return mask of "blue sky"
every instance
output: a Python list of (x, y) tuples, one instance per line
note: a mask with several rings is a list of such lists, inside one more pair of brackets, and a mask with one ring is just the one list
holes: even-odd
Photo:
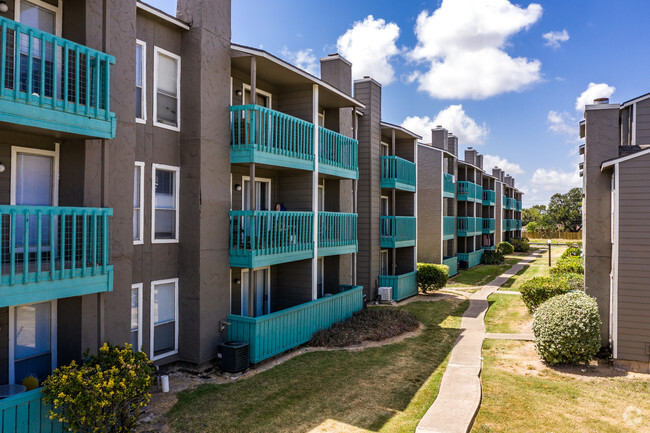
[[(232, 5), (232, 42), (264, 49), (302, 67), (318, 72), (318, 58), (339, 51), (355, 64), (354, 74), (373, 76), (383, 83), (382, 119), (389, 122), (401, 124), (423, 134), (431, 125), (441, 123), (460, 137), (460, 150), (472, 145), (487, 157), (488, 164), (498, 162), (516, 178), (517, 186), (525, 192), (524, 207), (547, 202), (550, 195), (581, 185), (577, 173), (578, 121), (583, 118), (582, 105), (596, 97), (609, 95), (611, 102), (622, 102), (650, 91), (650, 34), (647, 30), (650, 2), (635, 0), (561, 0), (532, 2), (464, 0), (420, 1), (355, 0), (321, 2), (286, 0), (233, 0)], [(174, 14), (176, 2), (172, 0), (149, 0), (150, 4)]]

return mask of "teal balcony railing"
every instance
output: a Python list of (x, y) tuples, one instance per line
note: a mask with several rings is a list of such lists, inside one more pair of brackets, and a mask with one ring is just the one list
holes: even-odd
[(29, 127), (90, 137), (111, 139), (115, 137), (116, 119), (114, 113), (110, 112), (110, 65), (115, 63), (115, 57), (0, 16), (0, 121)]
[(458, 259), (461, 268), (469, 269), (480, 264), (483, 251), (482, 249), (469, 253), (458, 253)]
[(51, 406), (43, 403), (42, 396), (42, 388), (33, 390), (22, 393), (0, 400), (0, 432), (5, 433), (24, 433), (28, 432), (41, 433), (60, 433), (67, 430), (62, 423), (55, 420), (50, 420), (49, 413)]
[(409, 297), (416, 295), (418, 292), (417, 275), (417, 271), (414, 271), (399, 275), (379, 275), (379, 287), (392, 287), (393, 297), (393, 301), (400, 301)]
[(478, 185), (471, 182), (463, 181), (458, 181), (457, 184), (457, 200), (461, 201), (465, 201), (482, 202), (483, 196), (482, 191), (482, 187)]
[(230, 211), (230, 266), (253, 268), (309, 258), (313, 257), (313, 212), (249, 211)]
[(381, 188), (393, 188), (406, 191), (415, 192), (416, 188), (416, 164), (399, 157), (393, 156), (381, 156), (381, 179), (380, 184)]
[(504, 209), (509, 210), (515, 210), (517, 206), (517, 202), (515, 199), (504, 196), (503, 197), (503, 205)]
[(340, 177), (358, 179), (358, 164), (357, 159), (358, 141), (354, 139), (321, 127), (319, 127), (319, 172)]
[(357, 236), (357, 214), (351, 213), (325, 212), (319, 212), (319, 217), (318, 222), (319, 226), (318, 249), (318, 256), (323, 256), (353, 253), (358, 251)]
[(454, 238), (455, 236), (455, 217), (451, 216), (444, 216), (443, 219), (443, 240), (450, 240)]
[(490, 234), (495, 232), (495, 226), (496, 226), (494, 218), (483, 218), (482, 221), (482, 233), (485, 234)]
[[(231, 163), (259, 163), (275, 166), (307, 170), (314, 170), (314, 127), (313, 123), (258, 105), (251, 104), (240, 106), (231, 106)], [(319, 171), (324, 173), (346, 178), (358, 179), (357, 158), (358, 141), (319, 126)]]
[(485, 190), (484, 188), (483, 193), (482, 204), (486, 206), (494, 206), (495, 204), (496, 197), (495, 195), (495, 191), (491, 190)]
[(109, 257), (111, 208), (82, 208), (31, 206), (15, 206), (1, 205), (0, 210), (0, 238), (2, 242), (0, 288), (0, 307), (38, 302), (67, 297), (84, 295), (112, 290), (113, 270)]
[(522, 202), (520, 201), (516, 201), (515, 204), (515, 211), (521, 212), (522, 210)]
[(259, 317), (247, 317), (239, 315), (228, 315), (228, 339), (249, 342), (249, 358), (251, 363), (256, 363), (305, 343), (310, 340), (313, 334), (319, 330), (330, 328), (333, 324), (346, 320), (363, 307), (363, 294), (361, 286), (341, 286), (342, 292)]
[(403, 247), (414, 246), (416, 242), (416, 217), (394, 216), (382, 216), (380, 219), (380, 244), (382, 248), (399, 248)]
[(503, 222), (503, 231), (512, 231), (521, 230), (522, 226), (522, 224), (521, 220), (511, 219), (504, 219)]
[(454, 179), (453, 175), (449, 173), (443, 173), (443, 196), (450, 198), (455, 198), (456, 191)]
[(447, 265), (449, 268), (449, 276), (453, 276), (457, 274), (458, 272), (458, 258), (456, 257), (448, 257), (448, 258), (443, 259), (442, 264)]
[(457, 235), (460, 237), (465, 237), (474, 236), (482, 233), (482, 225), (481, 218), (471, 217), (457, 217)]

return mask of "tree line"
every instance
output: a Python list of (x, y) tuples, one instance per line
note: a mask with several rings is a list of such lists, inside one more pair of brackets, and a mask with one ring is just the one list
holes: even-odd
[(579, 232), (582, 228), (582, 192), (581, 188), (573, 188), (565, 194), (556, 193), (551, 197), (548, 205), (537, 205), (522, 210), (522, 224), (525, 225), (528, 232), (537, 232), (558, 231)]

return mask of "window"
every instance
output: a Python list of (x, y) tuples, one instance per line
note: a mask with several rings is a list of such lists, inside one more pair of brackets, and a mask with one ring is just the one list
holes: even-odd
[(174, 54), (154, 46), (154, 101), (153, 105), (154, 115), (154, 125), (176, 131), (180, 131), (180, 57)]
[(151, 284), (151, 351), (150, 356), (151, 360), (155, 360), (178, 353), (178, 279), (154, 281)]
[(179, 184), (179, 178), (180, 168), (158, 164), (153, 164), (152, 189), (153, 204), (152, 209), (152, 243), (169, 243), (178, 242)]
[(382, 142), (381, 143), (381, 153), (382, 151), (381, 156), (389, 156), (390, 154), (389, 147), (388, 143)]
[(324, 258), (321, 257), (317, 259), (317, 296), (319, 297), (323, 297), (324, 295)]
[(10, 307), (9, 312), (9, 335), (10, 339), (9, 352), (9, 378), (10, 383), (21, 383), (27, 376), (34, 376), (41, 382), (47, 377), (56, 366), (56, 301), (47, 302)]
[(131, 337), (130, 341), (134, 351), (139, 351), (142, 347), (142, 291), (143, 285), (142, 283), (132, 284), (131, 295)]
[(133, 236), (134, 244), (143, 244), (143, 239), (144, 217), (142, 206), (144, 199), (144, 162), (140, 162), (136, 161), (135, 164), (134, 174), (133, 213)]
[(389, 257), (388, 250), (381, 250), (380, 253), (380, 275), (389, 275)]
[[(255, 104), (262, 107), (271, 108), (272, 101), (272, 97), (271, 93), (262, 90), (256, 87), (256, 100)], [(243, 99), (244, 105), (251, 104), (251, 88), (248, 84), (243, 84), (243, 88), (244, 94)]]
[(146, 123), (146, 43), (136, 39), (136, 123)]

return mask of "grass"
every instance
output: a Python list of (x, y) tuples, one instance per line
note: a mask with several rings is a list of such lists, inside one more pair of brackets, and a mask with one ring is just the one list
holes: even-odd
[[(506, 283), (501, 286), (500, 290), (515, 291), (520, 291), (521, 285), (526, 281), (535, 277), (541, 277), (550, 276), (550, 269), (548, 265), (548, 254), (545, 250), (539, 258), (527, 265), (518, 273), (510, 278)], [(551, 263), (553, 267), (567, 247), (559, 246), (551, 249)]]
[(485, 340), (483, 348), (484, 365), (482, 374), (483, 394), (481, 408), (472, 429), (473, 433), (520, 432), (586, 433), (595, 432), (604, 433), (647, 432), (650, 409), (650, 378), (641, 375), (627, 376), (608, 367), (577, 367), (549, 368), (537, 361), (531, 342), (492, 340)]
[(262, 432), (353, 431), (396, 432), (413, 431), (436, 396), (449, 353), (459, 334), (460, 318), (469, 303), (452, 300), (442, 300), (435, 302), (414, 302), (400, 308), (415, 315), (426, 327), (419, 336), (388, 345), (370, 348), (360, 351), (320, 351), (303, 354), (247, 379), (223, 385), (204, 385), (192, 391), (179, 394), (177, 403), (167, 415), (169, 424), (175, 431), (190, 432), (218, 431), (223, 432)]
[(489, 307), (485, 317), (486, 332), (495, 333), (519, 333), (523, 332), (526, 325), (532, 321), (532, 316), (528, 311), (520, 296), (516, 295), (505, 295), (493, 294), (488, 297)]
[(528, 254), (515, 254), (507, 256), (504, 265), (479, 265), (470, 269), (461, 271), (459, 274), (449, 279), (446, 287), (452, 288), (459, 287), (464, 287), (481, 286), (486, 284), (509, 269), (515, 264), (519, 262), (523, 256)]

